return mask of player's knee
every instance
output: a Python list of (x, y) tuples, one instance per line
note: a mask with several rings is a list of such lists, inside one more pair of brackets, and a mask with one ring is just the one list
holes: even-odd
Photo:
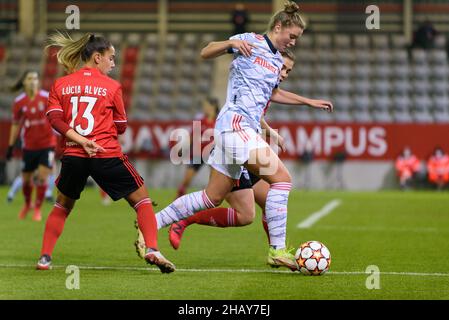
[(213, 203), (214, 207), (219, 207), (222, 203), (224, 199), (218, 195), (211, 195), (213, 196), (209, 196), (209, 200)]
[(253, 211), (254, 212), (249, 212), (239, 213), (238, 220), (239, 225), (241, 226), (245, 226), (250, 224), (254, 221), (255, 217), (255, 212)]

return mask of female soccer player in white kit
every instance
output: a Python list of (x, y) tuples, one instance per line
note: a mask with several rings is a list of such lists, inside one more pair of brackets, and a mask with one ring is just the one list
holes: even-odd
[[(188, 194), (179, 198), (156, 215), (159, 229), (190, 216), (196, 212), (220, 205), (241, 175), (243, 166), (270, 184), (265, 210), (270, 238), (269, 260), (291, 266), (293, 256), (285, 247), (288, 196), (291, 189), (291, 178), (289, 172), (277, 155), (260, 136), (261, 130), (260, 121), (268, 101), (292, 104), (308, 104), (313, 107), (332, 111), (333, 106), (330, 102), (321, 100), (306, 100), (297, 99), (298, 96), (284, 91), (281, 93), (276, 90), (283, 61), (280, 51), (295, 45), (297, 39), (303, 32), (305, 24), (299, 13), (299, 8), (294, 2), (288, 2), (283, 10), (276, 13), (271, 19), (268, 33), (264, 35), (249, 33), (232, 36), (230, 40), (210, 43), (202, 50), (201, 55), (205, 59), (219, 57), (227, 52), (234, 53), (234, 59), (231, 63), (226, 101), (217, 119), (215, 129), (215, 147), (209, 159), (211, 173), (208, 185), (205, 190)], [(295, 95), (294, 100), (289, 94)]]

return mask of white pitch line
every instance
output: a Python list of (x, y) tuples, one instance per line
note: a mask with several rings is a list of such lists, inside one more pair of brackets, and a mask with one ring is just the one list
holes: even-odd
[(311, 214), (308, 218), (301, 222), (297, 225), (297, 228), (302, 229), (310, 228), (313, 224), (314, 224), (320, 219), (327, 215), (331, 212), (343, 202), (339, 199), (335, 199), (328, 203), (320, 210)]
[[(259, 273), (282, 274), (292, 274), (292, 271), (261, 270), (262, 269), (192, 269), (176, 269), (176, 272), (205, 273), (209, 272), (212, 273)], [(161, 272), (156, 268), (134, 267), (128, 266), (76, 266), (82, 270), (106, 270), (139, 271), (150, 271)], [(407, 272), (379, 272), (380, 275), (396, 275), (403, 276), (444, 277), (449, 277), (449, 273), (429, 273)], [(363, 275), (370, 274), (363, 271), (330, 271), (325, 274), (342, 275)], [(0, 264), (0, 268), (21, 268), (34, 269), (36, 265), (14, 264)], [(53, 269), (64, 269), (68, 266), (54, 265)]]

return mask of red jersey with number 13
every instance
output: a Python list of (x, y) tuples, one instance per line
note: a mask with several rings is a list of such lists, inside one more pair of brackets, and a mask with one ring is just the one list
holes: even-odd
[[(118, 139), (117, 129), (115, 123), (122, 123), (127, 121), (125, 110), (123, 102), (121, 85), (116, 81), (103, 74), (97, 69), (85, 67), (71, 74), (60, 78), (56, 80), (51, 89), (48, 102), (47, 113), (52, 112), (63, 112), (63, 118), (66, 123), (78, 133), (102, 146), (107, 151), (97, 153), (96, 158), (105, 158), (118, 157), (122, 156), (122, 151)], [(64, 139), (63, 143), (64, 155), (68, 155), (82, 157), (89, 157), (81, 146), (71, 141)]]

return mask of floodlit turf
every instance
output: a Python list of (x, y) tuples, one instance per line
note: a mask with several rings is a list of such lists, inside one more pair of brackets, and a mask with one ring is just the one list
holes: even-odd
[[(176, 264), (178, 270), (170, 275), (160, 274), (158, 270), (148, 266), (135, 255), (133, 243), (135, 239), (134, 212), (124, 200), (106, 207), (101, 204), (98, 191), (87, 188), (68, 220), (63, 234), (56, 246), (53, 257), (54, 269), (46, 273), (33, 270), (40, 253), (44, 222), (36, 223), (29, 218), (25, 221), (19, 221), (16, 216), (23, 202), (20, 193), (12, 204), (6, 204), (6, 187), (1, 187), (0, 195), (0, 299), (311, 299), (449, 299), (449, 192), (388, 192), (366, 193), (342, 192), (291, 192), (288, 221), (288, 242), (295, 247), (306, 240), (319, 240), (328, 246), (332, 255), (331, 271), (324, 276), (310, 277), (288, 271), (276, 272), (266, 265), (267, 246), (258, 211), (255, 223), (246, 227), (224, 229), (192, 225), (186, 232), (179, 250), (175, 251), (169, 246), (166, 228), (159, 233), (161, 251)], [(334, 199), (342, 200), (340, 205), (308, 229), (296, 229), (299, 223)], [(155, 209), (161, 209), (171, 201), (175, 194), (174, 190), (150, 190), (151, 197), (160, 205)], [(80, 267), (80, 288), (73, 290), (66, 289), (66, 282), (73, 283), (65, 268), (71, 264)], [(379, 289), (368, 289), (366, 284), (376, 285), (376, 280), (364, 271), (373, 264), (380, 270)], [(51, 207), (46, 203), (43, 210), (45, 219)]]

